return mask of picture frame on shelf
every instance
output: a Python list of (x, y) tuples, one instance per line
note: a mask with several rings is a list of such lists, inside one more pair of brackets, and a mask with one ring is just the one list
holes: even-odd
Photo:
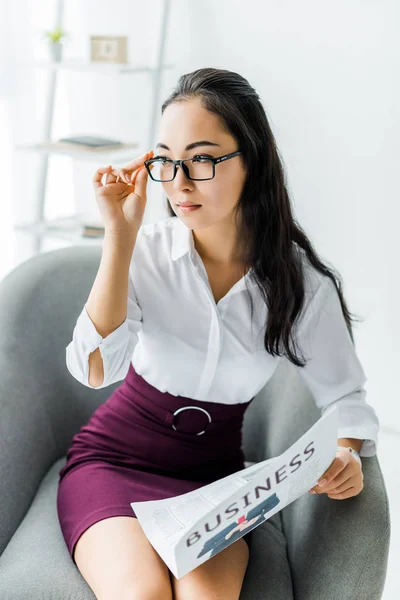
[(90, 35), (90, 44), (91, 60), (92, 62), (111, 63), (127, 63), (127, 54), (128, 36), (123, 36)]

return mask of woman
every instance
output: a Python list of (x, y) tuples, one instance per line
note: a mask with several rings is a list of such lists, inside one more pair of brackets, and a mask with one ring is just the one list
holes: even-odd
[[(241, 443), (241, 428), (245, 409), (270, 378), (283, 356), (297, 366), (321, 409), (339, 399), (340, 428), (348, 437), (339, 437), (337, 456), (326, 472), (328, 483), (313, 490), (339, 500), (359, 494), (362, 488), (362, 464), (358, 457), (375, 455), (378, 421), (373, 409), (365, 401), (365, 375), (354, 349), (350, 315), (334, 272), (324, 265), (292, 214), (281, 161), (259, 95), (241, 75), (226, 70), (204, 68), (182, 76), (173, 94), (163, 103), (156, 157), (152, 150), (121, 169), (99, 168), (94, 177), (94, 189), (106, 228), (100, 268), (67, 350), (67, 368), (82, 384), (97, 389), (124, 380), (73, 439), (60, 475), (57, 513), (71, 557), (98, 598), (148, 598), (203, 599), (215, 597), (232, 600), (239, 597), (249, 560), (250, 532), (177, 581), (145, 537), (129, 503), (178, 496), (245, 467)], [(148, 177), (161, 182), (168, 198), (169, 218), (142, 227)], [(291, 578), (280, 577), (280, 586), (273, 597), (292, 598)], [(298, 345), (307, 351), (310, 361), (297, 354)], [(272, 518), (260, 527), (271, 527)]]

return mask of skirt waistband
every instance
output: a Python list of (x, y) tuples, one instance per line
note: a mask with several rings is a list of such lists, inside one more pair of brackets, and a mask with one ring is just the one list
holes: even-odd
[(136, 372), (131, 362), (127, 375), (119, 390), (125, 396), (134, 400), (135, 404), (139, 404), (148, 409), (151, 405), (151, 412), (174, 430), (184, 434), (202, 435), (215, 430), (221, 430), (221, 427), (235, 430), (241, 427), (245, 411), (254, 398), (247, 402), (230, 405), (212, 402), (202, 401), (182, 396), (176, 396), (166, 392), (162, 392), (150, 384), (140, 375)]

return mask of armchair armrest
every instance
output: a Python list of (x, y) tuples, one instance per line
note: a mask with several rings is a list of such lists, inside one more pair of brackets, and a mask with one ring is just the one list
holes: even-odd
[[(296, 600), (320, 600), (324, 598), (339, 598), (343, 600), (376, 600), (382, 596), (386, 577), (390, 540), (390, 516), (388, 496), (377, 454), (369, 457), (361, 457), (364, 476), (364, 488), (357, 496), (341, 500), (330, 499), (326, 494), (315, 495), (305, 494), (281, 510), (282, 526), (287, 542), (287, 549)], [(282, 360), (273, 376), (253, 401), (245, 414), (243, 444), (246, 460), (257, 462), (281, 454), (318, 420), (320, 413), (308, 389), (291, 364), (286, 360)]]
[(376, 600), (382, 597), (387, 571), (390, 540), (390, 526), (388, 496), (377, 455), (362, 458), (364, 483), (363, 490), (356, 496), (342, 500), (330, 499), (326, 494), (314, 495), (305, 494), (282, 510), (282, 520), (284, 532), (288, 543), (288, 554), (292, 570), (293, 589), (297, 600), (318, 600), (325, 597), (333, 597), (345, 600)]

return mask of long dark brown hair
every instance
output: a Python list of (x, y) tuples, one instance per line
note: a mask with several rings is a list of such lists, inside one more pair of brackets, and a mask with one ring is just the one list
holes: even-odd
[[(315, 269), (332, 280), (337, 290), (345, 320), (353, 345), (355, 345), (351, 321), (357, 321), (347, 307), (342, 290), (342, 278), (337, 272), (324, 264), (317, 254), (311, 242), (294, 217), (287, 188), (284, 167), (264, 109), (258, 94), (245, 78), (235, 72), (214, 68), (202, 68), (181, 76), (174, 90), (163, 104), (161, 115), (172, 102), (181, 102), (195, 98), (200, 98), (202, 107), (219, 117), (223, 129), (235, 138), (243, 154), (238, 156), (247, 171), (247, 176), (235, 210), (235, 219), (239, 234), (238, 239), (246, 240), (243, 261), (244, 273), (253, 268), (251, 276), (259, 288), (268, 308), (268, 316), (264, 338), (265, 349), (272, 355), (282, 355), (279, 346), (282, 340), (286, 357), (297, 366), (304, 367), (306, 362), (300, 360), (290, 348), (290, 342), (295, 346), (296, 340), (292, 334), (292, 328), (303, 308), (305, 295), (304, 276), (300, 247), (304, 251), (308, 260)], [(167, 210), (171, 217), (176, 216), (167, 197)]]

